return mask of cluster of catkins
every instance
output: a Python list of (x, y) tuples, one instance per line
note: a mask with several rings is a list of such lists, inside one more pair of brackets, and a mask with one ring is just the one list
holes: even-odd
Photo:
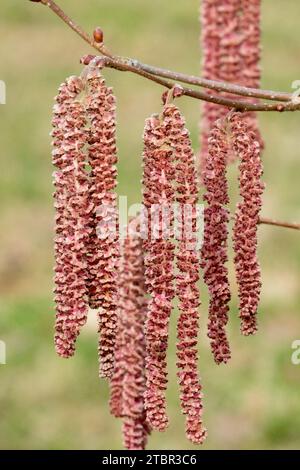
[(116, 181), (115, 100), (111, 89), (106, 87), (104, 79), (96, 73), (91, 73), (87, 80), (73, 76), (69, 78), (60, 86), (53, 112), (53, 153), (53, 163), (56, 168), (54, 174), (56, 221), (55, 254), (55, 293), (56, 309), (55, 342), (57, 353), (65, 358), (74, 355), (76, 340), (87, 319), (88, 306), (99, 309), (99, 341), (100, 375), (104, 377), (111, 377), (113, 370), (114, 349), (116, 329), (116, 303), (117, 291), (116, 284), (119, 253), (118, 231), (116, 224), (116, 195), (113, 191), (116, 185)]
[[(230, 357), (230, 350), (224, 327), (228, 320), (230, 293), (227, 268), (227, 244), (229, 213), (227, 206), (229, 202), (226, 174), (227, 163), (239, 159), (239, 173), (241, 202), (237, 205), (233, 234), (233, 242), (235, 254), (235, 262), (240, 302), (241, 332), (247, 336), (257, 330), (256, 315), (260, 291), (260, 270), (256, 255), (256, 235), (263, 185), (260, 181), (262, 166), (260, 156), (264, 145), (259, 130), (257, 118), (254, 112), (246, 112), (242, 114), (228, 114), (228, 108), (213, 103), (205, 102), (203, 106), (203, 115), (201, 123), (201, 140), (200, 165), (201, 181), (205, 189), (204, 198), (206, 202), (204, 240), (202, 251), (202, 266), (204, 270), (204, 278), (210, 293), (209, 320), (209, 335), (214, 356), (216, 363), (227, 362)], [(260, 88), (260, 32), (261, 0), (202, 0), (201, 16), (203, 61), (203, 74), (205, 78), (234, 83), (252, 88)]]
[[(70, 77), (60, 86), (53, 112), (53, 154), (56, 217), (55, 222), (55, 295), (56, 309), (55, 342), (57, 353), (64, 358), (74, 355), (76, 340), (86, 321), (89, 308), (98, 309), (100, 376), (110, 380), (110, 412), (123, 420), (124, 447), (134, 450), (144, 449), (151, 431), (165, 431), (169, 422), (166, 403), (167, 375), (167, 354), (170, 320), (175, 296), (178, 300), (176, 363), (182, 413), (185, 417), (187, 438), (195, 444), (202, 444), (207, 436), (202, 421), (202, 389), (198, 371), (199, 293), (200, 267), (209, 293), (208, 334), (215, 363), (226, 363), (230, 358), (230, 349), (226, 331), (229, 310), (230, 290), (227, 265), (229, 209), (228, 185), (226, 175), (228, 162), (238, 158), (240, 198), (234, 219), (233, 242), (240, 306), (241, 332), (247, 336), (257, 330), (257, 312), (261, 285), (259, 264), (257, 258), (257, 228), (263, 188), (261, 154), (262, 145), (254, 115), (230, 111), (211, 104), (205, 105), (201, 181), (205, 189), (204, 232), (203, 245), (200, 240), (198, 199), (199, 187), (197, 164), (184, 118), (172, 99), (181, 96), (182, 88), (176, 85), (165, 97), (161, 112), (146, 120), (144, 133), (142, 211), (129, 221), (124, 238), (119, 235), (116, 188), (117, 181), (116, 104), (112, 89), (107, 87), (99, 69), (94, 63), (86, 67), (81, 77)], [(203, 34), (205, 76), (231, 81), (246, 67), (240, 82), (253, 86), (259, 78), (259, 0), (238, 1), (203, 0)]]
[[(144, 242), (145, 254), (145, 271), (147, 290), (150, 295), (145, 331), (147, 352), (146, 359), (146, 381), (145, 404), (148, 419), (153, 429), (164, 431), (168, 424), (168, 417), (166, 413), (167, 364), (166, 357), (168, 342), (168, 330), (173, 298), (178, 295), (180, 313), (177, 323), (177, 362), (181, 404), (182, 410), (186, 417), (186, 435), (193, 443), (202, 443), (206, 435), (206, 431), (202, 424), (202, 396), (197, 367), (197, 351), (199, 292), (197, 285), (199, 279), (200, 253), (198, 248), (197, 217), (198, 185), (194, 154), (184, 120), (179, 110), (175, 105), (166, 103), (160, 115), (153, 115), (146, 122), (144, 134), (143, 175), (143, 206), (147, 216), (147, 237)], [(179, 240), (175, 248), (174, 235)], [(175, 216), (177, 229), (174, 234)], [(175, 273), (175, 262), (177, 269)]]
[(262, 204), (262, 194), (264, 186), (261, 180), (262, 173), (261, 148), (256, 134), (247, 124), (240, 113), (230, 113), (226, 117), (217, 121), (209, 136), (208, 143), (208, 153), (203, 178), (205, 189), (204, 199), (207, 203), (204, 212), (204, 238), (201, 253), (201, 263), (203, 270), (204, 280), (208, 287), (210, 296), (208, 334), (211, 341), (211, 347), (216, 363), (227, 362), (230, 358), (230, 350), (225, 328), (228, 321), (229, 303), (231, 298), (227, 266), (228, 224), (230, 216), (228, 206), (229, 200), (226, 176), (226, 169), (229, 155), (234, 153), (239, 160), (239, 184), (241, 200), (238, 204), (234, 219), (233, 240), (235, 256), (234, 260), (236, 271), (240, 303), (241, 332), (245, 335), (254, 334), (257, 328), (257, 321), (256, 317), (260, 295), (261, 281), (259, 264), (257, 258), (257, 227), (259, 220), (259, 214)]

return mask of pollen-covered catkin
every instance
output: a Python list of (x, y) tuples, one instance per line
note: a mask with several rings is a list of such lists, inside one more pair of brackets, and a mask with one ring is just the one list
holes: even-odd
[[(205, 78), (233, 83), (259, 89), (260, 83), (260, 18), (260, 0), (201, 0), (201, 40), (203, 53), (202, 66), (202, 74)], [(208, 149), (208, 140), (210, 132), (216, 121), (226, 116), (228, 108), (213, 103), (205, 102), (203, 106), (201, 129), (200, 171), (204, 168)], [(248, 112), (243, 114), (243, 118), (256, 134), (261, 146), (263, 145), (258, 126), (257, 118), (255, 112)], [(227, 160), (232, 161), (236, 156), (230, 152)], [(222, 96), (232, 97), (233, 96), (222, 92)], [(246, 98), (250, 102), (256, 101), (252, 98)], [(237, 100), (242, 98), (236, 95)], [(212, 94), (217, 92), (210, 90)]]
[(150, 434), (151, 430), (146, 420), (146, 415), (144, 412), (144, 416), (140, 418), (135, 418), (125, 417), (123, 424), (123, 441), (125, 449), (134, 450), (144, 450), (146, 447), (148, 439), (148, 435)]
[(202, 423), (202, 389), (198, 372), (198, 341), (200, 294), (197, 284), (200, 276), (199, 270), (200, 266), (198, 222), (198, 185), (195, 158), (188, 131), (185, 126), (185, 121), (178, 108), (173, 105), (172, 114), (172, 124), (170, 128), (170, 142), (174, 149), (176, 168), (176, 177), (177, 225), (176, 236), (178, 243), (176, 254), (177, 268), (178, 272), (176, 276), (176, 293), (178, 297), (180, 314), (177, 323), (177, 362), (181, 405), (182, 411), (186, 417), (186, 432), (187, 438), (196, 444), (202, 444), (206, 437), (206, 430)]
[(118, 418), (124, 417), (123, 406), (123, 389), (124, 377), (127, 370), (127, 366), (124, 353), (125, 343), (125, 333), (128, 322), (127, 315), (128, 317), (128, 286), (125, 282), (125, 277), (128, 271), (127, 254), (125, 248), (125, 243), (121, 241), (120, 246), (120, 254), (117, 286), (118, 290), (117, 317), (117, 323), (114, 354), (114, 369), (110, 381), (110, 398), (109, 403), (110, 409), (110, 413), (114, 416)]
[(220, 119), (215, 125), (210, 134), (208, 141), (208, 150), (207, 159), (203, 175), (205, 190), (204, 199), (207, 203), (204, 212), (204, 239), (201, 254), (202, 258), (201, 262), (204, 272), (204, 280), (208, 287), (210, 296), (208, 333), (214, 358), (216, 363), (227, 362), (230, 358), (230, 348), (225, 329), (228, 319), (229, 303), (231, 296), (226, 263), (228, 258), (227, 253), (228, 248), (227, 243), (228, 233), (229, 211), (227, 207), (229, 200), (226, 173), (227, 158), (229, 150), (228, 135), (225, 119)]
[(91, 78), (87, 77), (87, 88), (86, 107), (89, 124), (88, 147), (88, 160), (90, 167), (90, 190), (89, 194), (92, 207), (92, 212), (90, 220), (91, 232), (88, 244), (89, 276), (87, 283), (90, 307), (99, 309), (99, 356), (100, 366), (99, 371), (101, 377), (110, 377), (113, 371), (113, 364), (117, 315), (116, 316), (117, 278), (117, 269), (119, 254), (119, 248), (117, 214), (117, 196), (115, 192), (117, 171), (116, 166), (117, 160), (116, 137), (116, 105), (114, 96), (111, 88), (107, 87), (103, 77), (91, 74)]
[(143, 244), (140, 235), (140, 225), (139, 216), (130, 221), (126, 237), (122, 245), (121, 261), (119, 274), (121, 290), (119, 292), (118, 315), (118, 326), (117, 330), (114, 373), (111, 380), (111, 394), (110, 405), (111, 411), (115, 416), (124, 418), (123, 433), (125, 447), (132, 450), (140, 450), (145, 448), (150, 428), (147, 422), (144, 401), (144, 394), (146, 386), (145, 367), (146, 348), (145, 333), (145, 326), (147, 303), (145, 286)]
[(173, 226), (174, 217), (173, 206), (175, 200), (174, 187), (175, 166), (173, 153), (168, 135), (168, 129), (172, 122), (174, 109), (166, 105), (160, 116), (154, 115), (146, 121), (144, 133), (144, 147), (143, 204), (150, 220), (148, 238), (145, 244), (145, 251), (146, 283), (150, 298), (146, 326), (147, 355), (146, 362), (147, 387), (145, 394), (145, 402), (148, 420), (152, 428), (162, 431), (168, 426), (168, 418), (166, 412), (166, 401), (165, 392), (167, 385), (167, 370), (166, 355), (168, 343), (169, 323), (172, 307), (172, 300), (174, 296), (174, 276), (173, 267), (174, 257)]
[(86, 322), (88, 309), (86, 288), (87, 262), (86, 244), (89, 237), (89, 215), (90, 209), (88, 199), (88, 180), (85, 168), (85, 154), (83, 149), (86, 144), (86, 120), (84, 106), (78, 101), (78, 97), (84, 85), (79, 77), (70, 77), (60, 86), (53, 112), (52, 130), (53, 144), (52, 159), (56, 169), (54, 176), (55, 191), (54, 196), (56, 213), (55, 258), (55, 295), (56, 309), (55, 342), (57, 353), (65, 358), (73, 355), (75, 350), (75, 343), (81, 328)]
[(255, 133), (252, 130), (243, 120), (240, 113), (235, 113), (230, 116), (229, 121), (231, 140), (233, 149), (239, 160), (239, 185), (241, 200), (237, 205), (234, 226), (233, 237), (235, 256), (234, 260), (238, 285), (240, 303), (239, 307), (241, 322), (241, 330), (244, 335), (249, 335), (255, 333), (257, 329), (257, 312), (260, 295), (261, 285), (261, 276), (260, 267), (257, 256), (257, 228), (259, 220), (259, 213), (262, 206), (262, 194), (264, 189), (264, 185), (261, 179), (263, 171), (262, 163), (260, 155), (261, 151), (260, 144)]
[[(261, 58), (261, 0), (241, 0), (241, 11), (240, 18), (241, 24), (240, 29), (243, 35), (243, 40), (240, 49), (240, 53), (243, 61), (243, 65), (240, 76), (235, 81), (246, 87), (255, 88), (260, 88), (261, 76), (260, 60)], [(259, 142), (262, 151), (264, 147), (264, 142), (259, 129), (259, 124), (257, 116), (255, 112), (248, 111), (248, 112), (243, 113), (243, 119), (248, 127), (255, 133), (256, 138)], [(247, 101), (255, 103), (257, 100), (254, 98), (247, 98)], [(231, 153), (230, 158), (231, 160), (235, 158), (235, 154)]]

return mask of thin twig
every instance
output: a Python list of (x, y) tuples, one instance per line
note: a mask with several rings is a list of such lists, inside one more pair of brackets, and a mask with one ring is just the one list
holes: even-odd
[(296, 230), (300, 230), (300, 223), (292, 223), (281, 221), (274, 220), (269, 218), (265, 218), (261, 217), (259, 220), (259, 224), (262, 224), (275, 226), (279, 227), (292, 229)]
[(292, 93), (260, 89), (250, 88), (230, 83), (222, 82), (217, 80), (213, 80), (200, 77), (172, 71), (154, 66), (142, 63), (132, 59), (130, 60), (140, 69), (153, 75), (172, 79), (173, 80), (214, 90), (220, 92), (225, 92), (251, 98), (268, 99), (266, 100), (288, 102), (292, 100)]
[[(300, 109), (300, 105), (289, 102), (285, 104), (281, 103), (272, 104), (268, 103), (250, 103), (247, 101), (231, 98), (227, 98), (222, 96), (202, 91), (198, 91), (190, 88), (182, 87), (183, 95), (225, 106), (229, 108), (233, 108), (240, 111), (289, 111)], [(86, 57), (90, 60), (95, 60), (99, 59), (99, 62), (107, 67), (119, 70), (132, 72), (170, 89), (174, 86), (174, 82), (168, 81), (164, 79), (143, 70), (142, 65), (144, 65), (133, 59), (109, 57), (104, 60), (100, 55), (99, 57), (90, 55)]]
[(226, 98), (222, 96), (183, 87), (183, 94), (197, 99), (211, 102), (241, 111), (294, 111), (300, 109), (300, 103), (292, 101), (292, 95), (288, 93), (268, 90), (263, 90), (244, 87), (238, 85), (201, 78), (167, 70), (141, 63), (134, 59), (112, 55), (103, 43), (101, 44), (97, 43), (76, 23), (52, 0), (42, 0), (39, 2), (47, 6), (87, 43), (105, 56), (111, 59), (105, 63), (109, 67), (123, 71), (128, 71), (132, 72), (168, 88), (172, 88), (174, 84), (160, 77), (168, 78), (174, 81), (179, 81), (202, 87), (209, 88), (213, 90), (241, 96), (261, 98), (281, 102), (272, 104), (266, 103), (251, 103), (242, 100)]
[[(300, 223), (294, 223), (283, 221), (275, 220), (271, 218), (261, 217), (259, 217), (258, 225), (269, 225), (283, 228), (287, 228), (295, 230), (300, 230)], [(230, 219), (234, 221), (235, 219), (235, 214), (230, 214)]]
[(112, 57), (111, 53), (108, 50), (104, 44), (97, 43), (91, 38), (87, 32), (86, 32), (59, 7), (53, 0), (39, 0), (43, 5), (47, 6), (61, 19), (75, 32), (86, 42), (91, 46), (96, 49), (104, 55), (108, 57)]

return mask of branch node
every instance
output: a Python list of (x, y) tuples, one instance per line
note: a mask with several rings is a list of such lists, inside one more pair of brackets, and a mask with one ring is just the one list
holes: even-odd
[(93, 37), (95, 42), (99, 44), (102, 44), (104, 39), (104, 34), (103, 30), (99, 27), (96, 27), (93, 32)]

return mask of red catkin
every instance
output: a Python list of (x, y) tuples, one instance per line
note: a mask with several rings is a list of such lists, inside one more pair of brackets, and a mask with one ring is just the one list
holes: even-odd
[[(260, 84), (260, 0), (202, 0), (201, 5), (202, 45), (203, 54), (202, 67), (202, 75), (206, 78), (235, 83), (249, 87), (259, 88)], [(208, 138), (216, 120), (226, 116), (228, 108), (212, 103), (204, 102), (203, 107), (203, 115), (201, 127), (202, 132), (201, 139), (200, 168), (201, 172), (204, 167), (208, 150)], [(264, 145), (259, 132), (256, 114), (252, 112), (246, 112), (243, 118), (257, 135), (261, 145)], [(234, 155), (229, 152), (228, 157), (229, 162), (234, 159)], [(254, 98), (248, 98), (249, 102), (255, 102)], [(223, 96), (230, 96), (225, 93), (219, 93)], [(211, 90), (210, 93), (218, 93)], [(235, 99), (241, 99), (237, 95)]]
[(235, 256), (234, 260), (239, 291), (240, 306), (241, 330), (244, 335), (254, 334), (257, 329), (257, 310), (260, 296), (261, 284), (261, 275), (259, 263), (257, 257), (257, 227), (259, 219), (259, 213), (262, 206), (262, 196), (264, 185), (261, 180), (263, 169), (260, 155), (261, 151), (260, 144), (255, 133), (252, 130), (243, 120), (240, 113), (233, 113), (229, 119), (230, 130), (232, 146), (235, 153), (239, 159), (239, 184), (241, 200), (237, 205), (233, 234)]
[(125, 341), (125, 332), (128, 319), (127, 321), (128, 310), (127, 312), (128, 303), (127, 299), (128, 295), (128, 286), (125, 282), (125, 277), (128, 273), (128, 264), (126, 259), (127, 255), (125, 251), (125, 243), (121, 243), (120, 249), (119, 270), (118, 281), (117, 285), (118, 291), (117, 326), (116, 332), (114, 356), (114, 370), (110, 382), (110, 402), (109, 400), (110, 411), (112, 415), (118, 418), (124, 417), (123, 406), (123, 386), (125, 374), (127, 370), (127, 366), (124, 355)]
[(112, 89), (107, 87), (103, 77), (91, 73), (91, 77), (87, 76), (87, 86), (86, 109), (90, 127), (89, 132), (88, 162), (91, 168), (90, 175), (90, 200), (93, 208), (90, 221), (91, 233), (88, 245), (89, 265), (89, 276), (88, 283), (89, 303), (91, 307), (99, 309), (99, 345), (100, 377), (110, 377), (113, 371), (116, 321), (117, 269), (119, 248), (117, 218), (117, 196), (115, 192), (117, 171), (115, 166), (117, 162), (116, 135), (116, 104)]
[(146, 414), (144, 404), (144, 394), (146, 386), (145, 369), (146, 346), (144, 330), (145, 326), (147, 303), (145, 287), (143, 245), (139, 230), (139, 221), (136, 217), (129, 224), (127, 235), (123, 243), (119, 278), (120, 282), (118, 313), (118, 324), (115, 355), (115, 367), (111, 382), (110, 410), (115, 416), (124, 418), (123, 433), (125, 447), (132, 450), (140, 450), (145, 448), (150, 428), (146, 420)]
[[(242, 0), (241, 5), (241, 11), (240, 18), (241, 24), (240, 29), (244, 38), (240, 48), (240, 54), (242, 58), (243, 64), (238, 80), (241, 85), (252, 88), (260, 88), (261, 74), (260, 62), (261, 56), (261, 0)], [(247, 125), (256, 135), (256, 138), (259, 142), (262, 150), (264, 147), (264, 142), (260, 133), (258, 119), (255, 112), (247, 112), (243, 114), (243, 119)], [(255, 98), (251, 98), (247, 101), (255, 103), (257, 101)], [(234, 154), (229, 157), (234, 159)]]
[(208, 150), (207, 159), (203, 174), (203, 180), (206, 191), (203, 198), (207, 203), (204, 212), (204, 238), (201, 252), (202, 258), (202, 266), (204, 270), (204, 280), (208, 287), (210, 296), (208, 333), (211, 343), (212, 352), (216, 363), (227, 362), (230, 357), (230, 350), (225, 329), (228, 319), (229, 303), (231, 295), (226, 264), (227, 260), (227, 245), (229, 212), (226, 206), (229, 201), (226, 174), (226, 166), (229, 149), (228, 134), (224, 119), (217, 121), (211, 132), (208, 142)]
[(260, 45), (261, 31), (260, 27), (261, 19), (261, 0), (241, 0), (241, 10), (243, 13), (241, 16), (241, 29), (244, 35), (244, 40), (241, 46), (240, 52), (245, 65), (244, 70), (242, 70), (242, 78), (244, 86), (256, 88), (260, 87), (261, 72), (260, 67), (261, 43)]
[(130, 450), (144, 450), (146, 447), (150, 430), (149, 425), (146, 423), (145, 414), (142, 418), (138, 419), (125, 417), (123, 424), (123, 439), (124, 447)]
[(166, 105), (160, 116), (154, 115), (146, 121), (144, 136), (144, 146), (143, 205), (150, 217), (150, 229), (145, 246), (146, 285), (151, 298), (149, 304), (146, 326), (147, 356), (146, 363), (147, 387), (145, 394), (145, 403), (147, 414), (147, 418), (152, 428), (162, 431), (168, 426), (168, 418), (166, 412), (166, 403), (165, 392), (167, 385), (166, 354), (168, 342), (168, 330), (174, 292), (174, 275), (173, 271), (174, 253), (174, 244), (172, 240), (173, 232), (173, 205), (175, 200), (174, 189), (174, 178), (175, 174), (174, 157), (168, 133), (172, 127), (175, 110), (173, 106)]
[(181, 408), (186, 417), (186, 434), (189, 440), (196, 444), (202, 444), (206, 437), (206, 430), (202, 424), (202, 397), (200, 381), (197, 368), (198, 358), (197, 340), (198, 336), (200, 295), (197, 284), (200, 276), (199, 270), (198, 227), (198, 214), (197, 210), (198, 194), (198, 184), (194, 153), (192, 149), (189, 133), (185, 126), (185, 121), (178, 109), (174, 105), (171, 140), (175, 152), (178, 213), (178, 223), (176, 237), (179, 241), (176, 255), (178, 272), (176, 280), (176, 293), (178, 297), (180, 313), (177, 324), (177, 362), (180, 390)]
[(52, 159), (55, 167), (54, 178), (55, 191), (54, 196), (56, 213), (55, 222), (55, 295), (56, 309), (55, 342), (57, 353), (63, 357), (69, 357), (73, 355), (75, 350), (75, 343), (81, 328), (85, 324), (87, 317), (86, 285), (87, 263), (85, 246), (89, 235), (89, 226), (88, 182), (85, 167), (85, 156), (83, 149), (86, 143), (86, 136), (85, 127), (86, 121), (84, 108), (77, 98), (83, 87), (82, 81), (77, 77), (70, 77), (60, 86), (53, 111), (52, 130), (53, 144)]

